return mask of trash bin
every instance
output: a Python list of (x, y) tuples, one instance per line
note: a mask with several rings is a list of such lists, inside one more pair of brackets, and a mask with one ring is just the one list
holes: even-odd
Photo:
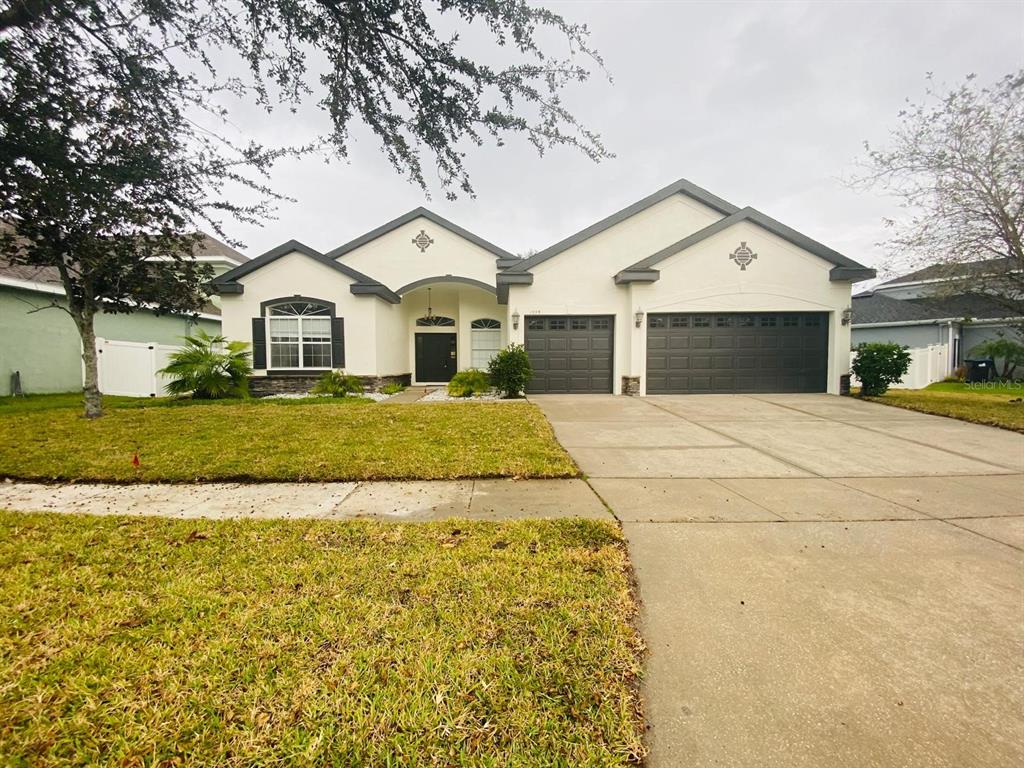
[(988, 382), (994, 377), (995, 364), (994, 359), (990, 357), (988, 358), (974, 358), (965, 360), (966, 368), (966, 373), (965, 380), (969, 383)]

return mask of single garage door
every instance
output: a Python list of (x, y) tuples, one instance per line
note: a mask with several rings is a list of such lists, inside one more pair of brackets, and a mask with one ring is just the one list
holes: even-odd
[(527, 316), (526, 321), (525, 344), (534, 372), (527, 389), (527, 393), (610, 393), (612, 389), (612, 359), (614, 318), (610, 316)]
[(827, 383), (828, 317), (827, 313), (727, 313), (723, 314), (649, 314), (647, 334), (647, 394), (825, 392)]

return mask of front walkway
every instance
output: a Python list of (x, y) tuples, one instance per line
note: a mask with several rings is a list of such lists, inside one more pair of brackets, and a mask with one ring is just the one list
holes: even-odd
[(532, 398), (552, 421), (556, 434), (624, 526), (643, 604), (641, 628), (649, 649), (644, 691), (650, 745), (649, 768), (723, 766), (936, 768), (1024, 765), (1024, 475), (1024, 435), (845, 398), (783, 395), (625, 398), (548, 396)]
[(455, 516), (484, 520), (538, 517), (583, 517), (612, 519), (611, 515), (583, 480), (534, 480), (520, 481), (496, 479), (490, 480), (355, 483), (169, 484), (108, 485), (100, 484), (50, 485), (31, 483), (0, 483), (0, 508), (21, 511), (41, 511), (100, 514), (149, 515), (191, 518), (338, 518), (373, 517), (398, 521), (423, 521)]

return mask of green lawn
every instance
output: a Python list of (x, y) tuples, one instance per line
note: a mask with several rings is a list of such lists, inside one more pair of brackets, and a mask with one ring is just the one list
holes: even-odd
[(622, 766), (636, 764), (643, 755), (637, 688), (643, 646), (633, 624), (636, 613), (623, 538), (610, 523), (581, 520), (407, 524), (313, 521), (187, 521), (0, 512), (0, 751), (6, 765), (407, 766)]
[[(288, 405), (306, 405), (329, 404), (339, 405), (373, 402), (366, 398), (347, 397), (343, 398), (325, 397), (308, 397), (299, 399), (271, 398), (204, 400), (193, 400), (189, 397), (168, 397), (146, 398), (104, 395), (102, 399), (104, 409), (124, 409), (166, 407), (186, 407), (260, 405), (265, 406)], [(29, 395), (16, 397), (8, 396), (0, 397), (0, 417), (11, 414), (55, 409), (76, 408), (81, 411), (83, 406), (83, 397), (81, 392)]]
[(883, 396), (869, 399), (882, 403), (928, 413), (952, 417), (971, 422), (1024, 432), (1024, 402), (1019, 402), (1024, 396), (1024, 386), (1018, 383), (1002, 384), (968, 384), (957, 382), (939, 382), (920, 390), (891, 389)]
[[(76, 403), (57, 405), (43, 398), (0, 405), (0, 475), (24, 479), (80, 480), (126, 482), (257, 481), (323, 481), (492, 477), (570, 477), (579, 471), (555, 440), (549, 424), (536, 406), (524, 403), (388, 404), (348, 398), (311, 403), (307, 401), (207, 403), (186, 401), (112, 401), (104, 417), (86, 421)], [(141, 466), (133, 467), (132, 458), (137, 451)]]

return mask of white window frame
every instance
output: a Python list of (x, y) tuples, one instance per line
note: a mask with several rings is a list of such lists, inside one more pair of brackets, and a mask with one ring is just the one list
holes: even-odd
[[(322, 307), (329, 312), (325, 315), (275, 315), (271, 313), (276, 307), (303, 302), (289, 301), (282, 301), (267, 307), (265, 316), (267, 325), (267, 370), (299, 370), (322, 371), (331, 370), (333, 366), (333, 322), (334, 318), (330, 313), (330, 309), (326, 305), (310, 301), (304, 302)], [(304, 321), (315, 320), (320, 321), (327, 320), (328, 324), (327, 344), (330, 363), (326, 366), (304, 366), (303, 344), (323, 344), (322, 336), (307, 339), (303, 327)], [(298, 338), (296, 342), (273, 342), (272, 320), (288, 320), (297, 322), (297, 334)], [(274, 365), (274, 347), (288, 346), (297, 345), (297, 365)]]
[[(502, 347), (502, 333), (503, 327), (501, 321), (491, 318), (478, 318), (470, 322), (470, 367), (486, 369), (491, 359)], [(486, 338), (480, 335), (485, 334), (488, 339), (493, 338), (493, 334), (497, 334), (497, 346), (493, 348), (478, 349), (477, 338)], [(478, 352), (486, 352), (490, 353), (487, 361), (477, 366), (475, 358)], [(496, 324), (478, 328), (473, 326), (484, 322)]]

